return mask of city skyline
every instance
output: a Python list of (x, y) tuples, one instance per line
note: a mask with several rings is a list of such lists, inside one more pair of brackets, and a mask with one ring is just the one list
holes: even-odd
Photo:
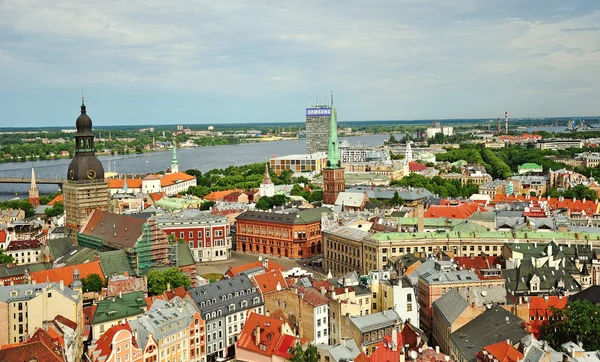
[(52, 3), (11, 1), (0, 4), (0, 103), (2, 124), (26, 127), (70, 125), (76, 117), (81, 85), (85, 87), (86, 101), (95, 125), (192, 124), (266, 122), (304, 122), (304, 109), (333, 90), (341, 121), (436, 119), (502, 117), (505, 110), (512, 117), (592, 116), (600, 114), (597, 102), (600, 53), (600, 4), (596, 1), (540, 1), (522, 2), (464, 1), (441, 4), (410, 0), (373, 4), (363, 1), (336, 2), (294, 1), (279, 4), (205, 1), (90, 3), (60, 0)]

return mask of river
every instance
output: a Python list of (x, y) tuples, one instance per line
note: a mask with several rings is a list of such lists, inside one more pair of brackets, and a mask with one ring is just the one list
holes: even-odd
[[(306, 153), (306, 143), (305, 139), (293, 140), (251, 143), (242, 144), (178, 149), (177, 154), (180, 170), (198, 169), (204, 172), (216, 168), (225, 168), (232, 165), (241, 165), (259, 162), (266, 162), (270, 157)], [(129, 174), (145, 174), (165, 170), (170, 166), (172, 151), (162, 151), (139, 154), (108, 156), (98, 156), (106, 170)], [(0, 163), (0, 177), (29, 177), (31, 173), (31, 167), (35, 168), (36, 177), (41, 178), (66, 178), (67, 169), (71, 159), (50, 160), (4, 163)], [(0, 183), (0, 201), (17, 197), (26, 198), (29, 186), (24, 184), (8, 184)], [(364, 135), (366, 136), (341, 138), (339, 140), (345, 139), (353, 145), (380, 146), (389, 135)], [(42, 195), (57, 191), (58, 187), (54, 185), (37, 185)]]

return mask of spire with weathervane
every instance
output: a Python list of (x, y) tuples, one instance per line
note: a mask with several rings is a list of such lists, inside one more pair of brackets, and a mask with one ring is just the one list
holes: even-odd
[(333, 95), (331, 95), (331, 99), (330, 128), (328, 149), (327, 158), (327, 168), (341, 168), (341, 160), (337, 135), (337, 127), (336, 112), (333, 103)]
[(263, 196), (271, 197), (275, 195), (275, 189), (274, 184), (271, 179), (269, 174), (269, 170), (268, 163), (266, 163), (265, 166), (265, 171), (264, 176), (259, 189), (261, 198)]
[(176, 142), (174, 137), (172, 143), (173, 144), (172, 149), (171, 171), (173, 173), (177, 173), (178, 171), (178, 163), (176, 151)]

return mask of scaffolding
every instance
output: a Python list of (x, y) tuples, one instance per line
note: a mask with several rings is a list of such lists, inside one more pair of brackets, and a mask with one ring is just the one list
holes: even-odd
[(143, 225), (141, 238), (137, 242), (134, 248), (133, 264), (138, 271), (142, 273), (153, 266), (162, 266), (170, 264), (168, 255), (169, 251), (167, 235), (157, 226), (155, 220), (150, 220)]
[(66, 226), (70, 231), (74, 242), (78, 244), (78, 233), (82, 227), (91, 215), (94, 210), (109, 211), (109, 205), (110, 193), (108, 185), (104, 180), (76, 181), (68, 180), (63, 185), (63, 203), (65, 211)]

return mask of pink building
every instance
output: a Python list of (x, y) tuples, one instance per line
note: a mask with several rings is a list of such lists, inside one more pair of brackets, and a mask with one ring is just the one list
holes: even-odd
[(99, 340), (92, 342), (87, 352), (88, 356), (92, 362), (120, 362), (124, 361), (137, 362), (143, 362), (144, 352), (139, 348), (128, 323), (114, 326), (106, 331)]

